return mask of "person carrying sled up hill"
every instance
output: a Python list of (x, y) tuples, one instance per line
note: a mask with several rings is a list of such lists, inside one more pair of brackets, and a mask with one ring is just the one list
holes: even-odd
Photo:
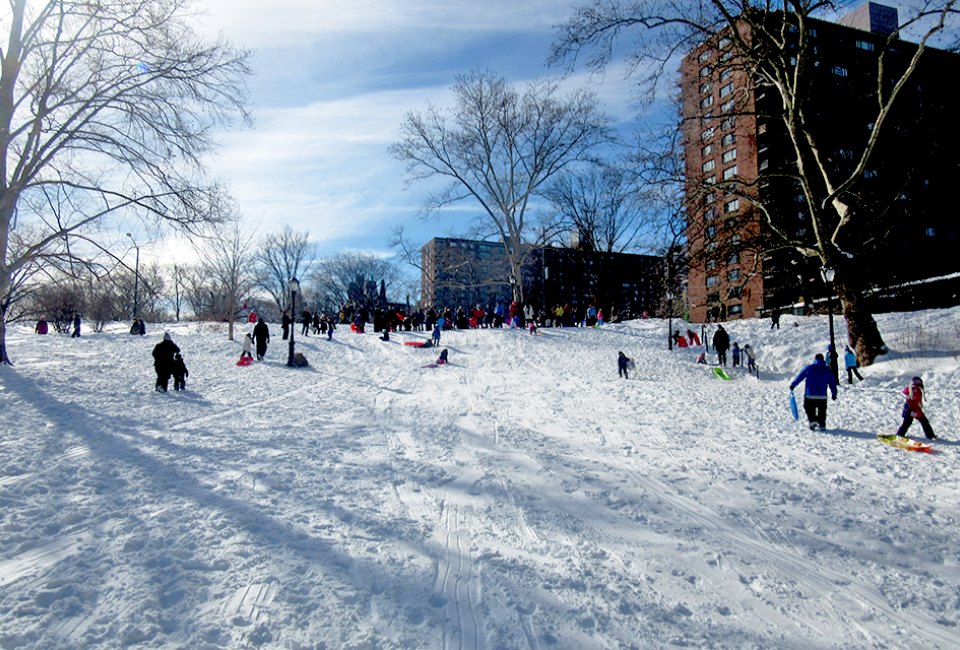
[(905, 400), (902, 411), (903, 421), (896, 435), (904, 438), (914, 419), (919, 422), (927, 439), (933, 439), (937, 438), (923, 410), (924, 385), (921, 377), (913, 377), (910, 384), (902, 390)]
[(823, 354), (817, 353), (814, 362), (804, 368), (790, 384), (790, 388), (792, 392), (801, 381), (805, 381), (805, 389), (803, 407), (808, 419), (810, 429), (816, 431), (817, 429), (826, 430), (827, 394), (829, 390), (834, 401), (837, 397), (837, 385), (836, 380), (830, 368), (825, 362)]
[(168, 333), (164, 333), (163, 340), (154, 347), (152, 353), (155, 369), (157, 376), (155, 391), (167, 392), (169, 380), (173, 370), (174, 356), (180, 352), (179, 347), (173, 343), (171, 335)]
[(618, 376), (628, 380), (628, 373), (633, 365), (632, 360), (625, 355), (622, 351), (618, 351)]
[(252, 351), (253, 345), (253, 341), (250, 333), (246, 333), (243, 340), (241, 356), (241, 361), (245, 358), (253, 359)]

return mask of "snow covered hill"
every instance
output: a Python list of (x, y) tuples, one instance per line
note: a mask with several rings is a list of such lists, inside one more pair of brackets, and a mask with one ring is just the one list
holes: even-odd
[[(782, 318), (782, 329), (770, 331), (769, 321), (731, 322), (730, 337), (759, 351), (760, 381), (735, 368), (727, 382), (693, 361), (701, 349), (666, 350), (666, 322), (650, 320), (586, 329), (544, 329), (539, 337), (508, 329), (443, 333), (451, 364), (430, 369), (437, 352), (402, 345), (427, 334), (395, 334), (389, 342), (339, 329), (334, 340), (296, 337), (311, 367), (290, 370), (277, 325), (266, 361), (237, 368), (239, 348), (219, 326), (204, 324), (149, 325), (147, 337), (130, 336), (121, 322), (99, 334), (35, 336), (29, 326), (12, 327), (7, 341), (16, 366), (0, 370), (0, 648), (658, 648), (960, 648), (960, 488), (957, 481), (960, 404), (960, 312), (959, 308), (877, 317), (892, 352), (829, 405), (826, 433), (812, 433), (789, 417), (787, 383), (827, 342), (826, 318)], [(914, 373), (925, 377), (929, 419), (940, 435), (934, 455), (904, 452), (878, 443), (875, 434), (893, 432), (899, 424), (900, 390)], [(190, 371), (185, 393), (154, 394), (151, 350), (166, 329), (181, 348)], [(638, 366), (628, 381), (617, 377), (616, 357), (622, 349)]]

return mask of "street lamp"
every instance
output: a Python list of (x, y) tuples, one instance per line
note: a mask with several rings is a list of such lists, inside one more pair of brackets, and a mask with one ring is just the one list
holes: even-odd
[(673, 341), (672, 318), (672, 301), (674, 296), (673, 292), (668, 290), (666, 293), (666, 297), (668, 301), (668, 349), (672, 351), (673, 349)]
[(838, 358), (838, 353), (836, 349), (834, 323), (832, 304), (833, 284), (835, 276), (835, 269), (824, 265), (821, 269), (821, 274), (823, 279), (828, 286), (827, 304), (828, 308), (829, 327), (830, 347), (828, 352), (831, 371), (836, 381), (839, 381)]
[(287, 365), (289, 367), (295, 367), (294, 356), (294, 337), (296, 326), (295, 313), (296, 315), (296, 307), (295, 303), (297, 294), (299, 290), (299, 281), (294, 277), (289, 280), (288, 286), (291, 294), (291, 313), (293, 321), (290, 330), (289, 347)]
[(139, 253), (140, 249), (133, 237), (133, 235), (128, 232), (126, 234), (131, 240), (136, 250), (135, 275), (134, 301), (133, 314), (133, 318), (138, 318), (138, 296), (139, 274)]

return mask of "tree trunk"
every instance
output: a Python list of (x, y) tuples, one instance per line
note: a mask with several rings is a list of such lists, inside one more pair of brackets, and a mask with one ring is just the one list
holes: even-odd
[(871, 365), (878, 356), (886, 354), (888, 350), (871, 312), (866, 306), (862, 294), (857, 287), (852, 287), (845, 283), (837, 283), (836, 288), (841, 304), (844, 317), (847, 325), (849, 343), (855, 351), (860, 365), (865, 366)]
[(0, 364), (5, 365), (13, 365), (7, 353), (6, 342), (6, 306), (4, 305), (0, 311)]

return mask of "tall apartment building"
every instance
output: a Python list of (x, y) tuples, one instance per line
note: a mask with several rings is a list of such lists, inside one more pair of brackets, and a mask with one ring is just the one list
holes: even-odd
[[(798, 237), (812, 226), (803, 195), (794, 177), (798, 164), (782, 120), (782, 103), (778, 93), (757, 83), (739, 62), (728, 38), (719, 38), (690, 51), (680, 66), (687, 190), (687, 235), (690, 257), (687, 289), (691, 318), (697, 321), (757, 316), (775, 309), (789, 309), (827, 294), (817, 264), (788, 250), (778, 250), (755, 203), (761, 203)], [(875, 157), (849, 195), (861, 211), (869, 210), (869, 225), (857, 230), (857, 241), (839, 242), (844, 249), (855, 252), (855, 269), (863, 274), (865, 286), (882, 287), (960, 271), (957, 241), (960, 221), (951, 185), (960, 177), (960, 131), (956, 127), (957, 104), (952, 81), (960, 77), (960, 56), (927, 48), (882, 132)], [(808, 25), (813, 54), (808, 124), (826, 150), (823, 159), (839, 172), (854, 170), (876, 117), (877, 61), (883, 51), (889, 84), (916, 51), (916, 44), (888, 38), (897, 28), (897, 9), (870, 2), (837, 23), (811, 19)], [(788, 28), (785, 55), (796, 45), (797, 30)], [(772, 12), (771, 20), (782, 21), (782, 15)]]
[[(587, 251), (582, 249), (546, 247), (529, 249), (522, 271), (522, 277), (513, 279), (523, 286), (526, 300), (537, 309), (548, 309), (554, 306), (568, 304), (579, 312), (592, 305), (604, 309), (608, 317), (636, 317), (644, 312), (658, 313), (663, 292), (661, 279), (663, 259), (655, 256)], [(493, 242), (443, 238), (431, 239), (421, 250), (422, 268), (422, 304), (426, 306), (447, 307), (480, 305), (487, 306), (512, 300), (509, 267), (501, 244)]]

